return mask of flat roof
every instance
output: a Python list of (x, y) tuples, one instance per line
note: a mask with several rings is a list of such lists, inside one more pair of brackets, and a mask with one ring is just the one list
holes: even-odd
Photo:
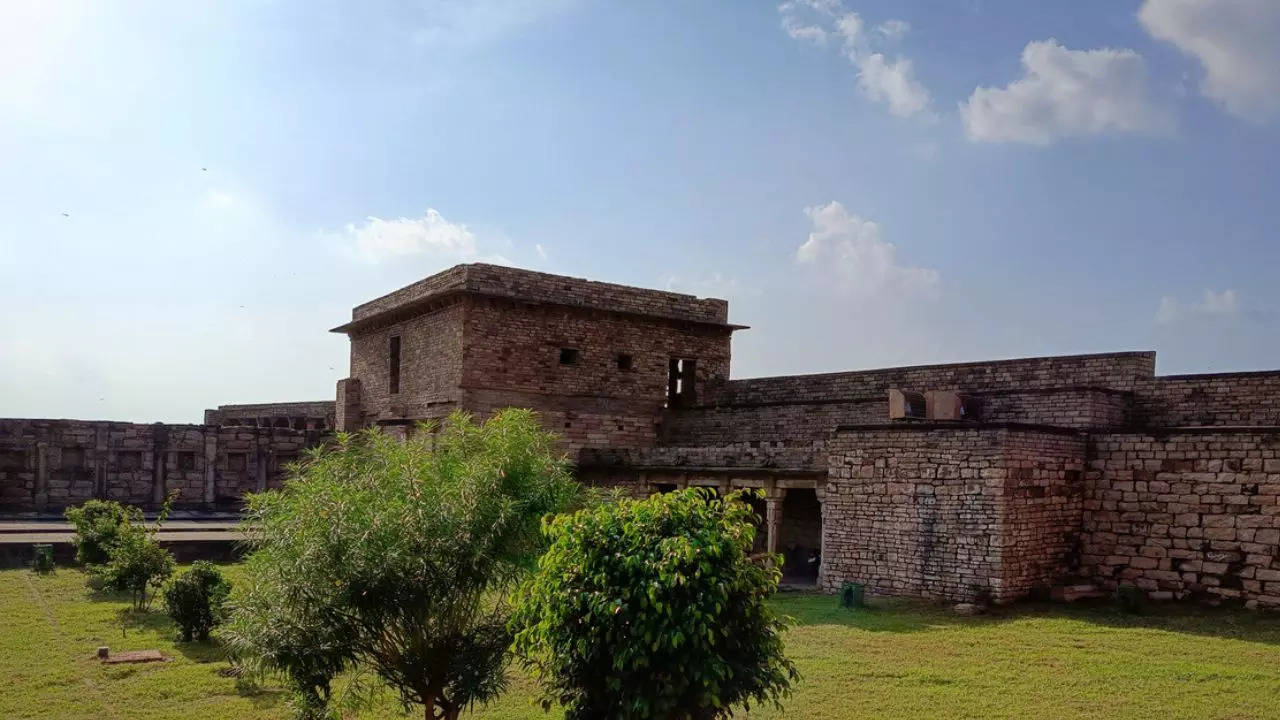
[(335, 328), (331, 332), (350, 333), (416, 315), (445, 300), (462, 294), (614, 312), (636, 316), (716, 326), (733, 330), (747, 327), (728, 323), (728, 302), (722, 299), (699, 297), (687, 294), (594, 281), (585, 279), (480, 263), (456, 266), (353, 308), (351, 321)]

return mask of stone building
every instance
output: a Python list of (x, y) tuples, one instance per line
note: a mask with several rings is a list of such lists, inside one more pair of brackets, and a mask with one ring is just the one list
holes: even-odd
[(769, 378), (730, 380), (731, 325), (725, 301), (479, 264), (461, 265), (354, 308), (350, 322), (334, 329), (351, 337), (350, 376), (338, 382), (336, 402), (222, 407), (207, 412), (204, 426), (157, 426), (0, 419), (0, 505), (8, 509), (51, 508), (97, 494), (144, 502), (177, 487), (188, 501), (209, 506), (233, 502), (237, 492), (273, 486), (280, 462), (334, 430), (375, 426), (399, 435), (459, 408), (481, 416), (508, 405), (532, 408), (561, 438), (583, 481), (640, 496), (690, 486), (761, 489), (762, 546), (784, 554), (789, 578), (835, 592), (844, 581), (864, 582), (873, 592), (959, 600), (987, 597), (1004, 602), (1063, 584), (1138, 585), (1157, 598), (1219, 597), (1280, 606), (1280, 371), (1157, 377), (1154, 352), (1131, 352), (948, 364)]

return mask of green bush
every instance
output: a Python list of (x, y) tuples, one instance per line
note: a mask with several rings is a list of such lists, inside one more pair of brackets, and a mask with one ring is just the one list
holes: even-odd
[(74, 543), (77, 561), (85, 565), (101, 565), (108, 561), (110, 549), (118, 540), (123, 525), (130, 524), (141, 524), (143, 520), (142, 512), (138, 508), (121, 504), (115, 501), (89, 500), (79, 506), (67, 508), (64, 514), (75, 530)]
[(55, 565), (52, 545), (46, 544), (37, 544), (33, 546), (33, 554), (32, 567), (34, 571), (42, 574), (53, 572)]
[(309, 713), (327, 696), (330, 673), (347, 665), (376, 674), (407, 706), (423, 706), (427, 718), (455, 719), (468, 706), (490, 700), (502, 692), (509, 644), (508, 606), (499, 600), (533, 565), (546, 543), (539, 529), (543, 515), (564, 509), (578, 494), (562, 452), (530, 411), (504, 410), (479, 426), (462, 413), (451, 416), (435, 434), (425, 427), (403, 442), (372, 429), (355, 436), (339, 434), (336, 445), (312, 451), (281, 490), (249, 496), (246, 523), (253, 552), (232, 598), (233, 618), (222, 634), (247, 667), (277, 671), (290, 679)]
[(646, 720), (730, 718), (733, 706), (767, 703), (778, 705), (798, 676), (793, 663), (784, 656), (782, 634), (787, 624), (765, 602), (781, 580), (775, 557), (751, 559), (756, 517), (738, 492), (720, 500), (704, 489), (690, 489), (637, 500), (624, 500), (556, 518), (545, 525), (553, 544), (539, 562), (537, 572), (521, 585), (515, 599), (515, 650), (543, 681), (543, 706), (563, 705), (567, 720), (606, 719)]
[(190, 569), (169, 583), (164, 592), (165, 605), (169, 616), (179, 628), (182, 641), (200, 640), (207, 641), (211, 630), (222, 622), (224, 603), (230, 591), (230, 583), (225, 580), (216, 566), (206, 561), (197, 561)]
[(170, 552), (160, 546), (149, 531), (144, 526), (127, 523), (120, 527), (120, 531), (110, 551), (107, 563), (96, 568), (96, 572), (102, 579), (105, 586), (114, 590), (130, 593), (134, 610), (145, 610), (149, 608), (151, 599), (172, 573), (174, 568), (174, 559)]

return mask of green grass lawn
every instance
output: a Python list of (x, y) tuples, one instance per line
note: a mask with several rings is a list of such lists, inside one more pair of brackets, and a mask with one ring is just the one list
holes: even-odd
[[(875, 600), (871, 609), (855, 612), (839, 610), (833, 597), (789, 594), (776, 597), (776, 606), (800, 622), (788, 635), (788, 650), (805, 676), (784, 711), (754, 710), (751, 717), (768, 718), (1172, 718), (1280, 718), (1280, 618), (1247, 612), (1162, 608), (1142, 617), (1121, 616), (1107, 607), (1024, 606), (981, 618), (957, 617), (944, 608), (918, 602)], [(236, 679), (218, 674), (226, 665), (217, 646), (175, 643), (175, 630), (161, 611), (134, 617), (123, 597), (93, 593), (78, 570), (61, 569), (45, 577), (23, 570), (0, 571), (0, 718), (118, 719), (169, 718), (288, 718), (285, 698), (277, 689), (238, 687)], [(510, 692), (495, 706), (475, 712), (477, 719), (549, 718), (532, 705), (533, 685), (516, 671)], [(174, 659), (164, 664), (103, 667), (91, 655), (104, 643), (114, 650), (159, 648)], [(353, 716), (363, 718), (403, 717), (389, 697), (384, 706)]]

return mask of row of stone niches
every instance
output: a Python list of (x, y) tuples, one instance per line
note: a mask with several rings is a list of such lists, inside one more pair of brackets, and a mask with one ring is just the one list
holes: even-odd
[[(36, 470), (34, 453), (21, 449), (0, 449), (0, 472), (20, 472)], [(144, 469), (144, 450), (115, 450), (97, 452), (111, 452), (115, 461), (109, 463), (109, 470), (116, 472), (132, 472)], [(181, 472), (191, 472), (203, 470), (206, 464), (201, 454), (195, 451), (168, 451), (169, 459), (165, 467)], [(60, 462), (55, 467), (59, 470), (80, 470), (88, 468), (86, 448), (73, 446), (60, 448)], [(231, 472), (244, 472), (248, 470), (249, 452), (228, 452), (226, 456), (226, 469)], [(275, 466), (272, 471), (279, 472), (298, 458), (294, 453), (270, 453)]]

